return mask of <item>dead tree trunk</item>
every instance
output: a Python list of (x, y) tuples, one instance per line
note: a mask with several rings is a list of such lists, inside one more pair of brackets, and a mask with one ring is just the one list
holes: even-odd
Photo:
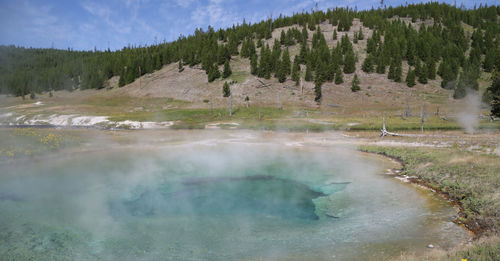
[(407, 118), (411, 116), (410, 101), (411, 96), (411, 92), (410, 92), (407, 98), (406, 104), (405, 117), (407, 117)]
[(279, 110), (282, 110), (282, 103), (280, 95), (280, 93), (278, 90), (278, 106)]
[(231, 118), (232, 114), (232, 93), (229, 97), (229, 115)]
[(301, 93), (301, 96), (303, 96), (303, 92), (304, 86), (303, 85), (302, 78), (300, 78), (300, 82), (301, 90), (300, 89)]
[(421, 131), (423, 134), (424, 130), (425, 116), (425, 106), (423, 102), (422, 101), (421, 107), (421, 111), (420, 115), (421, 119)]
[(382, 130), (383, 132), (387, 132), (386, 129), (386, 117), (385, 119), (386, 115), (384, 111), (383, 119), (383, 123)]
[(141, 69), (140, 65), (138, 69), (139, 75), (139, 88), (141, 89), (142, 88), (141, 85)]
[(210, 97), (210, 108), (211, 116), (213, 116), (213, 97)]
[(381, 135), (379, 136), (384, 137), (388, 135), (395, 136), (405, 136), (400, 134), (387, 131), (386, 126), (386, 115), (384, 111), (383, 121), (383, 125), (381, 131)]

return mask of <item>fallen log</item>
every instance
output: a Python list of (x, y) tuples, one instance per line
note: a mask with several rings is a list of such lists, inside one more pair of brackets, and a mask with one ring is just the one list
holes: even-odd
[(388, 135), (393, 136), (410, 137), (421, 137), (426, 135), (408, 134), (401, 134), (387, 131), (385, 121), (385, 114), (384, 112), (383, 122), (383, 126), (381, 130), (381, 134), (380, 137), (384, 137)]
[(262, 84), (259, 86), (255, 86), (258, 88), (262, 88), (271, 86), (271, 84), (266, 84), (259, 79), (257, 77), (257, 80)]

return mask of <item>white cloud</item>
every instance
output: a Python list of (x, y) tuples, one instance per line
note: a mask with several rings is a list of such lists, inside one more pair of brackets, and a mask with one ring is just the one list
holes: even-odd
[(240, 18), (235, 10), (233, 9), (231, 4), (224, 0), (209, 0), (207, 4), (199, 4), (196, 8), (191, 14), (191, 27), (200, 27), (204, 28), (209, 25), (216, 28), (221, 27), (227, 27), (242, 21), (242, 18)]
[(131, 33), (132, 27), (128, 22), (123, 22), (116, 18), (117, 15), (115, 13), (111, 8), (102, 4), (99, 4), (95, 2), (86, 1), (81, 3), (81, 6), (88, 12), (93, 15), (98, 17), (100, 20), (94, 20), (94, 23), (97, 23), (101, 21), (104, 21), (106, 25), (113, 29), (116, 33), (126, 34)]
[(195, 1), (196, 3), (196, 0), (176, 0), (176, 4), (179, 6), (183, 7), (184, 8), (190, 7)]

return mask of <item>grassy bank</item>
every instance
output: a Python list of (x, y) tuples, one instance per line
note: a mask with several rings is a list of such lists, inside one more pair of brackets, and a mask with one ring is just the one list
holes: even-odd
[(473, 152), (456, 147), (452, 148), (406, 147), (361, 146), (360, 150), (368, 152), (378, 153), (398, 159), (404, 164), (404, 169), (401, 175), (415, 176), (417, 181), (445, 195), (452, 201), (457, 203), (462, 209), (456, 222), (463, 224), (480, 236), (487, 238), (497, 238), (493, 240), (487, 240), (483, 242), (476, 242), (467, 248), (437, 255), (433, 257), (413, 258), (406, 256), (402, 260), (461, 260), (461, 258), (468, 258), (468, 260), (500, 260), (500, 241), (497, 236), (500, 229), (500, 177), (499, 155)]
[[(383, 119), (382, 115), (366, 117), (343, 115), (337, 114), (331, 111), (305, 110), (301, 108), (286, 108), (282, 110), (272, 107), (252, 107), (248, 108), (244, 107), (235, 107), (230, 116), (227, 108), (214, 108), (213, 110), (204, 108), (178, 108), (165, 110), (132, 112), (112, 114), (110, 118), (111, 121), (123, 121), (127, 120), (138, 121), (175, 121), (174, 129), (201, 129), (203, 125), (216, 122), (221, 123), (234, 122), (239, 123), (239, 128), (243, 129), (266, 130), (307, 131), (348, 130), (354, 131), (373, 130), (381, 130)], [(388, 116), (386, 119), (386, 125), (389, 130), (394, 131), (413, 131), (421, 129), (421, 121), (419, 117), (411, 117), (404, 119), (399, 116)], [(427, 117), (424, 127), (425, 130), (458, 130), (462, 128), (454, 119), (444, 120), (438, 117)], [(483, 129), (500, 128), (500, 122), (495, 122), (491, 123), (485, 120), (480, 123), (479, 128)]]

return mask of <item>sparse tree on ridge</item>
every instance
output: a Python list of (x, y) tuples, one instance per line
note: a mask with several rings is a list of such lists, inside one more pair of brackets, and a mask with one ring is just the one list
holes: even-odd
[(367, 73), (370, 73), (374, 71), (374, 59), (372, 55), (370, 53), (365, 59), (362, 65), (362, 70)]
[(181, 60), (179, 60), (178, 67), (178, 71), (181, 72), (184, 70), (183, 65)]
[(230, 65), (228, 60), (226, 60), (224, 64), (223, 74), (223, 78), (228, 78), (232, 73), (232, 69), (231, 71)]
[[(306, 78), (310, 81), (317, 77), (319, 82), (334, 81), (339, 66), (346, 73), (354, 73), (358, 67), (351, 40), (343, 33), (351, 28), (354, 18), (361, 20), (362, 25), (355, 33), (357, 41), (367, 38), (366, 52), (369, 54), (360, 67), (363, 71), (384, 74), (389, 66), (389, 77), (396, 82), (409, 79), (414, 68), (415, 79), (422, 83), (441, 78), (441, 87), (455, 91), (457, 98), (463, 96), (464, 88), (476, 89), (479, 74), (490, 81), (489, 76), (500, 70), (500, 54), (497, 19), (499, 6), (483, 5), (473, 9), (464, 9), (449, 5), (433, 2), (357, 12), (354, 8), (338, 8), (322, 11), (298, 13), (288, 17), (283, 16), (249, 24), (245, 22), (225, 29), (214, 30), (210, 25), (206, 30), (198, 29), (173, 41), (153, 44), (148, 46), (129, 46), (115, 51), (107, 50), (80, 51), (49, 48), (29, 48), (9, 46), (0, 46), (1, 57), (8, 58), (5, 63), (0, 63), (0, 93), (22, 97), (49, 91), (104, 88), (106, 80), (119, 76), (118, 85), (123, 86), (132, 83), (140, 77), (155, 72), (168, 65), (176, 67), (180, 73), (188, 66), (194, 69), (189, 71), (194, 74), (200, 67), (207, 75), (208, 82), (212, 82), (221, 77), (228, 77), (227, 70), (219, 70), (236, 55), (250, 59), (250, 72), (258, 77), (269, 79), (283, 70), (287, 78), (295, 64), (288, 66), (282, 48), (295, 45), (292, 50), (300, 49), (299, 64), (308, 65)], [(329, 43), (338, 36), (340, 45), (330, 51), (320, 27), (327, 21), (331, 24), (330, 29), (334, 30)], [(428, 19), (435, 21), (432, 25), (422, 24), (418, 27), (389, 17), (409, 17), (413, 20)], [(403, 80), (401, 75), (403, 59), (413, 68)], [(282, 31), (277, 39), (271, 38), (274, 30)], [(309, 35), (308, 26), (312, 32), (312, 43), (308, 43)], [(267, 43), (276, 40), (277, 44), (271, 49)], [(371, 36), (364, 31), (364, 27), (370, 28)], [(465, 30), (462, 24), (468, 24)]]
[(311, 68), (312, 66), (309, 61), (306, 65), (305, 77), (305, 81), (308, 81), (309, 82), (313, 80), (312, 74), (312, 70)]
[(322, 94), (322, 83), (319, 81), (315, 82), (314, 90), (315, 92), (315, 101), (319, 103), (321, 102)]
[(338, 85), (343, 83), (344, 82), (343, 79), (343, 74), (341, 69), (339, 68), (341, 67), (337, 67), (337, 70), (335, 74), (335, 84), (337, 84)]
[(298, 86), (300, 81), (300, 67), (299, 60), (298, 56), (295, 56), (293, 64), (291, 76), (293, 81), (295, 82), (296, 86)]
[(229, 97), (231, 94), (230, 87), (228, 83), (229, 82), (224, 82), (223, 87), (223, 97)]
[(355, 74), (353, 80), (352, 79), (351, 90), (352, 92), (356, 92), (360, 90), (361, 89), (359, 83), (360, 85), (360, 81), (357, 75), (358, 74)]
[(409, 69), (409, 70), (407, 74), (406, 80), (406, 84), (408, 87), (412, 87), (416, 85), (415, 80), (415, 71), (410, 68)]
[(353, 51), (351, 50), (346, 53), (344, 64), (344, 73), (349, 74), (354, 73), (355, 69), (355, 56)]
[(250, 60), (251, 70), (251, 74), (253, 75), (257, 75), (258, 71), (258, 63), (256, 54), (252, 55)]
[(495, 117), (500, 117), (500, 73), (496, 72), (493, 76), (492, 78), (493, 78), (492, 84), (488, 87), (487, 91), (490, 95), (492, 97), (491, 102), (491, 114), (497, 116)]

